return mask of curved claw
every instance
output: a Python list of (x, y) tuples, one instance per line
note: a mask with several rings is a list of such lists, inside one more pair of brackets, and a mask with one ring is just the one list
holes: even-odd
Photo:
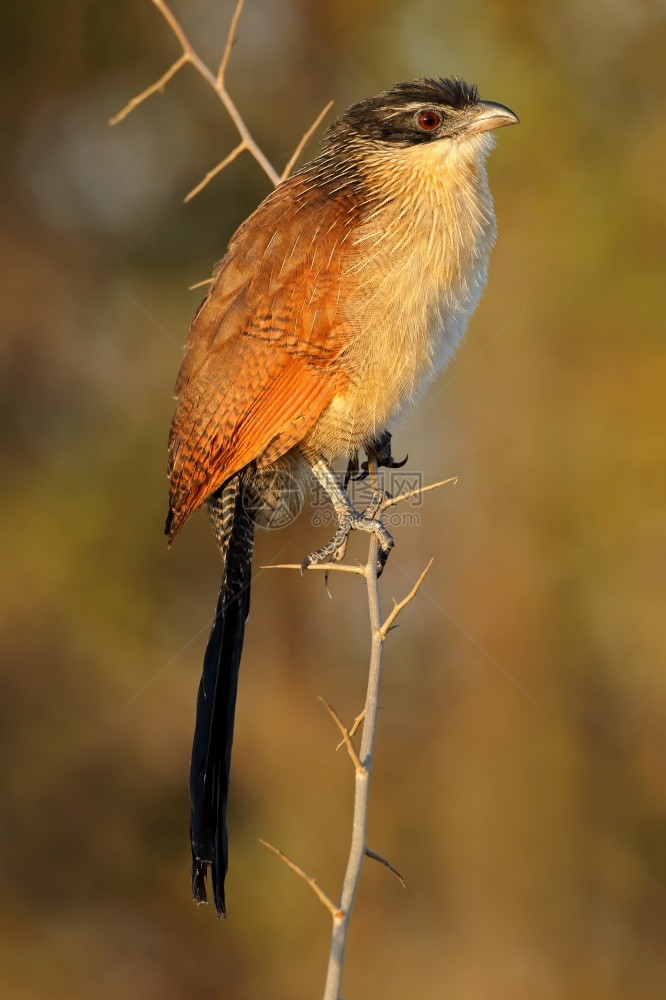
[(357, 453), (349, 459), (347, 469), (344, 476), (343, 487), (346, 490), (351, 479), (355, 481), (358, 477), (354, 474), (359, 470), (358, 454)]
[(380, 544), (378, 556), (377, 569), (376, 573), (377, 579), (381, 576), (388, 559), (389, 554), (394, 544), (393, 538), (389, 534), (390, 543), (385, 548)]
[[(376, 456), (376, 460), (378, 467), (381, 467), (393, 469), (402, 468), (408, 460), (409, 456), (408, 453), (403, 460), (399, 462), (395, 461), (390, 455), (384, 459), (380, 456)], [(360, 464), (360, 469), (364, 471), (357, 476), (350, 477), (355, 480), (366, 478), (369, 473), (369, 462), (366, 461)]]

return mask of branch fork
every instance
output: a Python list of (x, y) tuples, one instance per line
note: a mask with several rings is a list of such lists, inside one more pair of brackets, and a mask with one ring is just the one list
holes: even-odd
[(148, 98), (157, 92), (162, 92), (167, 84), (186, 64), (190, 64), (209, 85), (217, 95), (237, 130), (241, 141), (233, 150), (205, 175), (203, 179), (185, 196), (184, 201), (188, 202), (194, 197), (219, 173), (243, 152), (248, 151), (264, 171), (275, 187), (289, 176), (305, 146), (331, 107), (333, 102), (329, 101), (300, 139), (282, 174), (274, 168), (253, 137), (227, 88), (225, 77), (245, 0), (238, 0), (230, 26), (221, 60), (215, 73), (208, 67), (194, 49), (177, 18), (164, 0), (151, 0), (171, 29), (182, 50), (181, 54), (160, 78), (131, 99), (108, 123), (113, 126), (119, 123)]

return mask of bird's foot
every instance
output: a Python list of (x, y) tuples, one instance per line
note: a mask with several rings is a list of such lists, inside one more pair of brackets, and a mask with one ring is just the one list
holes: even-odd
[(379, 518), (383, 504), (391, 495), (381, 490), (376, 490), (368, 506), (361, 514), (353, 508), (346, 508), (339, 517), (339, 526), (331, 540), (325, 545), (306, 556), (301, 565), (301, 573), (311, 565), (341, 561), (345, 555), (349, 534), (354, 530), (359, 530), (374, 534), (378, 542), (377, 577), (381, 575), (391, 549), (394, 545), (394, 540)]

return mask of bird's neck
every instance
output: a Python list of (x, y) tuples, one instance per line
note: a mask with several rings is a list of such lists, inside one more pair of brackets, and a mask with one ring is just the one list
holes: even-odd
[[(364, 284), (374, 285), (379, 281), (385, 291), (418, 276), (419, 295), (431, 301), (447, 301), (452, 308), (466, 308), (470, 296), (478, 298), (477, 283), (485, 281), (485, 269), (495, 235), (495, 220), (484, 163), (488, 143), (470, 141), (448, 148), (438, 143), (364, 157), (363, 174), (354, 198), (362, 206), (351, 242), (353, 251), (350, 267)], [(404, 294), (411, 299), (414, 289), (404, 288)]]

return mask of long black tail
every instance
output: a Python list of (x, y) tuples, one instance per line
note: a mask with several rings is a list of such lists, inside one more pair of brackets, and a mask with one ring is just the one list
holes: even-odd
[(226, 817), (237, 686), (246, 620), (249, 612), (251, 563), (254, 538), (254, 520), (244, 505), (241, 477), (236, 476), (216, 492), (208, 503), (214, 530), (225, 562), (214, 622), (207, 645), (197, 700), (196, 722), (192, 753), (190, 777), (192, 871), (192, 893), (198, 903), (206, 902), (206, 872), (210, 865), (213, 896), (218, 915), (225, 914), (224, 882), (228, 866)]

